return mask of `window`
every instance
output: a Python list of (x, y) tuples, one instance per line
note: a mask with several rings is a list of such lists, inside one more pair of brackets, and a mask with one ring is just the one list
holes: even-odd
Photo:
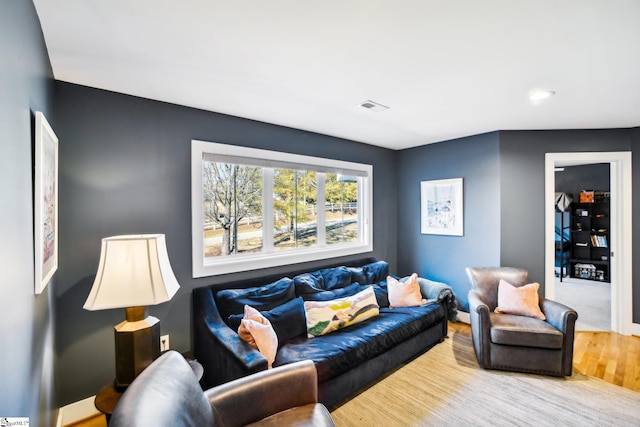
[(193, 140), (192, 145), (192, 231), (193, 277), (200, 277), (348, 255), (372, 251), (372, 166), (363, 164), (213, 143)]

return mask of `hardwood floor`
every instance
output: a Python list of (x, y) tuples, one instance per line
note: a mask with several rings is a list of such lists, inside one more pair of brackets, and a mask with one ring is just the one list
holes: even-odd
[[(610, 332), (576, 332), (574, 342), (574, 351), (573, 366), (575, 371), (585, 375), (601, 379), (609, 383), (640, 392), (640, 337), (634, 336), (625, 336)], [(460, 322), (455, 323), (449, 323), (450, 332), (457, 332), (465, 334), (471, 333), (470, 325)]]
[(607, 382), (640, 392), (640, 337), (634, 336), (625, 336), (610, 332), (577, 332), (574, 343), (574, 370), (588, 376), (599, 378)]
[[(589, 376), (599, 378), (609, 383), (640, 392), (640, 337), (632, 336), (624, 336), (610, 332), (576, 332), (574, 344), (574, 371)], [(73, 426), (82, 427), (97, 427), (106, 426), (106, 419), (101, 415), (73, 424)], [(450, 335), (456, 332), (462, 334), (471, 334), (470, 325), (459, 322), (457, 323), (449, 323)]]

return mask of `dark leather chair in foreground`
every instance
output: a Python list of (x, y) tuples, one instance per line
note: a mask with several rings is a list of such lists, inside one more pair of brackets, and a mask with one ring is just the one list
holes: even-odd
[(576, 311), (557, 302), (540, 297), (539, 302), (541, 312), (546, 316), (546, 320), (511, 314), (500, 314), (494, 312), (498, 302), (498, 286), (501, 278), (516, 287), (528, 284), (528, 273), (525, 269), (505, 267), (468, 267), (466, 271), (472, 288), (468, 295), (473, 344), (479, 364), (482, 368), (532, 373), (556, 376), (571, 376), (575, 326), (577, 315)]
[(333, 420), (325, 407), (317, 401), (317, 375), (313, 361), (303, 361), (264, 371), (218, 386), (203, 392), (191, 368), (182, 355), (174, 351), (169, 351), (157, 359), (137, 377), (122, 396), (109, 422), (110, 427), (128, 427), (235, 426), (253, 425), (268, 426), (306, 425), (311, 426), (334, 426)]

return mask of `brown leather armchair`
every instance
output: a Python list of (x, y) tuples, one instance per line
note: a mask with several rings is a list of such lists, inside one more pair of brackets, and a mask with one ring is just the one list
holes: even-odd
[(182, 355), (174, 351), (169, 351), (157, 359), (136, 378), (122, 396), (109, 422), (110, 427), (215, 426), (234, 426), (255, 425), (278, 426), (296, 425), (335, 426), (329, 412), (322, 404), (317, 402), (317, 375), (314, 363), (307, 360), (264, 371), (226, 383), (203, 392), (191, 368)]
[(529, 283), (527, 269), (504, 267), (468, 267), (466, 272), (472, 287), (468, 295), (473, 344), (478, 361), (482, 368), (532, 373), (556, 376), (571, 376), (575, 326), (577, 315), (576, 311), (557, 302), (540, 297), (539, 301), (540, 309), (546, 315), (546, 320), (516, 315), (493, 313), (497, 305), (499, 280), (503, 279), (513, 285), (518, 287)]

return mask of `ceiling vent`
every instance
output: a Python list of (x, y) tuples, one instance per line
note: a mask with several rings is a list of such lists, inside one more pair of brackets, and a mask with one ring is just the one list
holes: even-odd
[(389, 109), (389, 107), (383, 105), (370, 100), (368, 100), (360, 104), (361, 107), (374, 111), (379, 112), (381, 112)]

